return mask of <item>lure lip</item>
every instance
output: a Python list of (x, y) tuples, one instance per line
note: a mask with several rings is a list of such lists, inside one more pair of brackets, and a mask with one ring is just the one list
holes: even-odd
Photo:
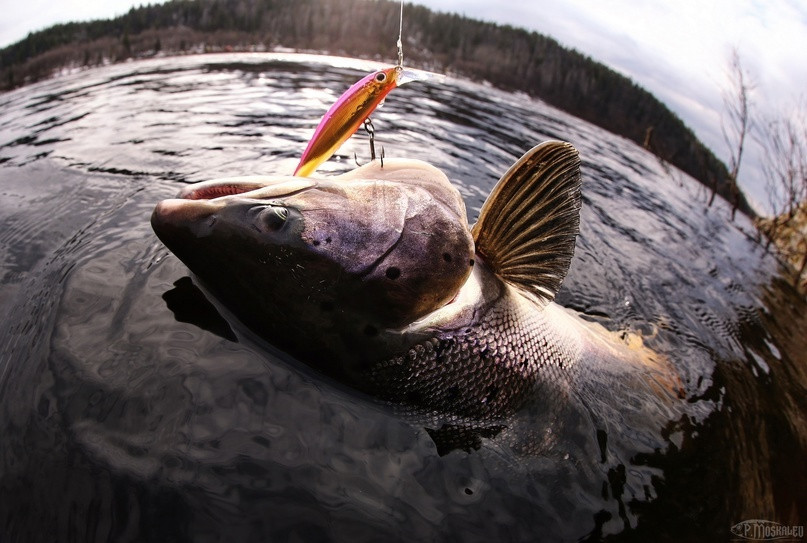
[(442, 74), (409, 68), (404, 68), (400, 66), (396, 66), (397, 70), (396, 84), (398, 86), (415, 81), (438, 81), (444, 78)]

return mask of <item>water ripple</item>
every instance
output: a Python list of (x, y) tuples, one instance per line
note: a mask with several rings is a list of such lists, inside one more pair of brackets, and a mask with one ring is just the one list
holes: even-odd
[[(583, 156), (584, 200), (577, 251), (558, 300), (611, 330), (638, 337), (676, 367), (682, 378), (684, 402), (648, 405), (638, 383), (613, 382), (610, 389), (617, 406), (582, 388), (571, 395), (580, 409), (528, 409), (477, 452), (441, 455), (423, 424), (330, 381), (239, 331), (239, 338), (187, 277), (187, 269), (155, 240), (148, 222), (153, 205), (187, 183), (227, 176), (291, 172), (320, 117), (338, 95), (374, 64), (335, 58), (273, 55), (209, 55), (142, 61), (76, 72), (0, 95), (0, 344), (4, 345), (0, 365), (0, 492), (17, 500), (0, 500), (0, 540), (56, 540), (71, 530), (73, 540), (145, 539), (312, 540), (442, 539), (489, 540), (575, 539), (621, 534), (638, 539), (725, 539), (730, 526), (746, 518), (769, 518), (788, 523), (807, 516), (802, 499), (806, 470), (792, 461), (807, 454), (805, 305), (780, 277), (776, 262), (748, 238), (754, 227), (720, 201), (707, 208), (708, 194), (699, 184), (630, 143), (525, 96), (449, 78), (443, 83), (412, 83), (393, 92), (373, 121), (387, 156), (419, 157), (443, 168), (465, 197), (471, 221), (500, 175), (521, 154), (542, 139), (573, 141)], [(345, 172), (368, 156), (366, 135), (358, 133), (321, 169), (325, 174)]]

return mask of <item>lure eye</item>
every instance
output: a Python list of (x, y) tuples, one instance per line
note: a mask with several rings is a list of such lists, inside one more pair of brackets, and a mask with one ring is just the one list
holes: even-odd
[(378, 72), (375, 77), (375, 80), (380, 83), (383, 83), (386, 79), (387, 77), (385, 73), (383, 72)]

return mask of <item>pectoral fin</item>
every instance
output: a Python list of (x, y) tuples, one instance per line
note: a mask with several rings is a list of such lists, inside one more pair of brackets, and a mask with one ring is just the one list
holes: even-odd
[(538, 145), (523, 155), (501, 178), (482, 207), (479, 218), (472, 230), (477, 252), (501, 279), (544, 302), (552, 300), (564, 279), (572, 259), (579, 227), (579, 214), (581, 205), (579, 157), (575, 148), (569, 143), (550, 141)]

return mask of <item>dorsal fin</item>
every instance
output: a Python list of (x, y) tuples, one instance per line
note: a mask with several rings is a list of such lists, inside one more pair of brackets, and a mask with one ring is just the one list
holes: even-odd
[(527, 152), (503, 175), (483, 205), (478, 220), (472, 229), (477, 252), (500, 278), (523, 291), (533, 295), (543, 302), (552, 300), (564, 279), (572, 259), (579, 227), (579, 215), (581, 204), (579, 158), (577, 151), (570, 143), (549, 141), (540, 144)]

